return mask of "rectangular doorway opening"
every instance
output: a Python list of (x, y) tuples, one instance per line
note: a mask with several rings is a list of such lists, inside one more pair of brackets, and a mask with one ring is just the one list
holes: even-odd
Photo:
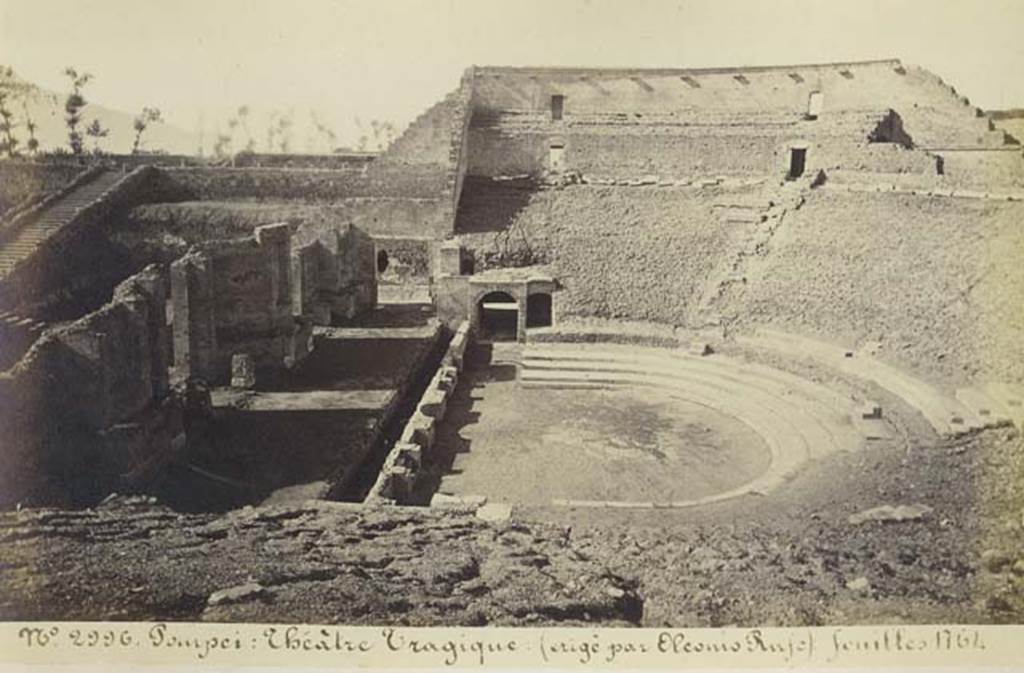
[(549, 170), (556, 172), (560, 171), (564, 169), (564, 145), (556, 144), (552, 144), (549, 149)]
[(554, 121), (562, 120), (564, 108), (564, 95), (551, 95), (551, 119)]
[(802, 176), (805, 171), (807, 148), (791, 148), (790, 161), (788, 176), (789, 179), (794, 179)]

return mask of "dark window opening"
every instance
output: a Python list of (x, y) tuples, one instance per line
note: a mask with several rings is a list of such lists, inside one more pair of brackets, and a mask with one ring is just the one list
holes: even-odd
[(377, 260), (376, 264), (378, 273), (383, 274), (388, 269), (390, 262), (388, 253), (384, 250), (379, 250), (377, 254)]
[(936, 155), (936, 175), (944, 175), (944, 158), (940, 155)]
[(551, 95), (551, 119), (557, 121), (563, 119), (564, 105), (564, 95)]
[(692, 88), (700, 88), (701, 86), (697, 80), (692, 77), (688, 76), (682, 76), (680, 79), (690, 86)]
[(475, 260), (471, 255), (463, 254), (460, 258), (460, 275), (473, 275), (475, 272)]
[(552, 325), (552, 298), (550, 294), (542, 293), (527, 296), (527, 314), (526, 327), (543, 327)]
[(902, 75), (906, 75), (907, 72), (905, 68), (901, 65), (897, 66), (893, 69), (897, 74)]
[(741, 74), (733, 76), (735, 77), (733, 78), (738, 82), (744, 85), (748, 85), (750, 83), (748, 78)]
[(842, 69), (844, 70), (840, 70), (839, 74), (843, 77), (847, 79), (853, 79), (854, 77), (853, 73), (850, 70), (846, 69)]
[(804, 82), (804, 78), (798, 73), (789, 73), (789, 77), (796, 83), (802, 83)]
[(516, 341), (518, 337), (518, 304), (512, 296), (505, 292), (496, 291), (487, 294), (480, 300), (478, 307), (480, 336), (483, 340), (498, 341)]
[(788, 176), (791, 180), (803, 175), (805, 169), (807, 148), (791, 148), (790, 165)]

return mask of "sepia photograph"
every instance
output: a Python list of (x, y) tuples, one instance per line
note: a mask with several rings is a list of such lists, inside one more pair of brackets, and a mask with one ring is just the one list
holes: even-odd
[(503, 0), (179, 0), (0, 0), (0, 625), (24, 652), (88, 662), (95, 647), (212, 660), (215, 649), (251, 657), (295, 651), (361, 656), (387, 652), (410, 667), (466, 665), (530, 650), (538, 667), (680, 666), (684, 656), (742, 652), (781, 666), (820, 652), (989, 656), (1012, 633), (1023, 662), (1024, 524), (1024, 3), (1019, 0)]

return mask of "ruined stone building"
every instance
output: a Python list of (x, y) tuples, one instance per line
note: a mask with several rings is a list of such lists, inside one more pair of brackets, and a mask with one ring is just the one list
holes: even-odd
[[(0, 235), (0, 402), (2, 503), (88, 505), (116, 491), (155, 492), (197, 509), (311, 497), (404, 499), (411, 497), (470, 342), (543, 342), (615, 322), (661, 326), (670, 342), (732, 340), (768, 329), (851, 345), (885, 342), (879, 356), (948, 392), (929, 417), (956, 428), (1013, 399), (1024, 375), (1017, 353), (1024, 328), (1019, 307), (1021, 232), (1024, 156), (1018, 139), (933, 73), (892, 60), (774, 67), (695, 69), (469, 68), (453, 92), (422, 113), (387, 151), (369, 161), (361, 157), (297, 158), (288, 166), (241, 155), (232, 167), (211, 166), (187, 157), (118, 158), (84, 171), (59, 163), (2, 163), (4, 219)], [(1012, 386), (1001, 392), (954, 394), (991, 381)]]

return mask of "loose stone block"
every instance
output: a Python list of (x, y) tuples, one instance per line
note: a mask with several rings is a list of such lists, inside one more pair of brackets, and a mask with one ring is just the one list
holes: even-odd
[(231, 387), (238, 388), (251, 389), (255, 387), (255, 364), (251, 355), (246, 353), (233, 354), (231, 364), (232, 370)]
[(882, 419), (882, 410), (881, 405), (873, 401), (869, 401), (860, 408), (860, 416), (864, 419)]

